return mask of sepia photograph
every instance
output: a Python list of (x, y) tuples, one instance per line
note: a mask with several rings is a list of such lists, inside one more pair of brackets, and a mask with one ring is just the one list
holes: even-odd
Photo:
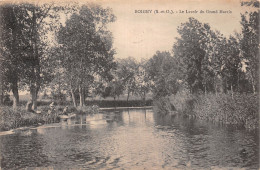
[(106, 170), (144, 170), (162, 170), (259, 170), (260, 157), (259, 152), (259, 57), (260, 51), (259, 0), (100, 0), (47, 0), (0, 0), (0, 170), (14, 170), (18, 169), (31, 170), (53, 170), (60, 169), (81, 170), (85, 169)]

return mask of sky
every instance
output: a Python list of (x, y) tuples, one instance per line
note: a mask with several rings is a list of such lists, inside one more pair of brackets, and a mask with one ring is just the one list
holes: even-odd
[[(108, 27), (110, 31), (112, 31), (114, 39), (114, 47), (117, 53), (114, 58), (126, 58), (130, 56), (135, 58), (140, 61), (141, 58), (148, 59), (152, 57), (157, 51), (171, 51), (176, 37), (178, 38), (177, 27), (188, 20), (189, 17), (193, 17), (204, 23), (209, 23), (213, 30), (219, 30), (223, 35), (227, 36), (241, 31), (240, 20), (241, 18), (240, 13), (245, 13), (245, 7), (240, 7), (240, 0), (181, 0), (183, 1), (177, 0), (168, 1), (164, 0), (160, 1), (154, 0), (138, 2), (139, 1), (122, 1), (111, 0), (107, 1), (99, 2), (103, 6), (112, 8), (113, 12), (117, 18), (115, 22), (111, 23)], [(164, 10), (171, 10), (176, 12), (172, 14), (166, 13), (154, 14), (155, 10), (161, 11)], [(152, 10), (152, 13), (136, 13), (136, 10)], [(219, 10), (231, 11), (231, 13), (220, 14)], [(216, 9), (219, 13), (207, 13), (206, 10), (215, 11)], [(197, 10), (197, 13), (186, 13), (186, 11), (192, 11)], [(179, 13), (179, 9), (185, 12), (183, 13)], [(205, 13), (199, 13), (202, 9)]]

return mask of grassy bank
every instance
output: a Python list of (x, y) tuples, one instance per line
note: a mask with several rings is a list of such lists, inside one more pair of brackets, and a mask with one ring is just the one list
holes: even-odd
[[(153, 101), (150, 99), (146, 100), (145, 102), (138, 99), (134, 100), (129, 100), (128, 102), (125, 100), (90, 100), (86, 100), (86, 105), (89, 106), (96, 105), (100, 107), (100, 108), (113, 107), (136, 107), (147, 106), (151, 106)], [(37, 104), (39, 106), (49, 106), (52, 101), (53, 100), (40, 100), (42, 101), (38, 101)], [(65, 106), (69, 106), (74, 104), (70, 101), (62, 101), (60, 102), (55, 102), (56, 105)], [(27, 101), (25, 100), (19, 102), (21, 106), (26, 106)], [(10, 102), (8, 106), (12, 106), (12, 102)]]
[(26, 112), (25, 108), (23, 107), (19, 107), (16, 112), (12, 110), (12, 107), (5, 106), (0, 108), (0, 131), (4, 131), (21, 127), (31, 126), (48, 123), (51, 123), (59, 121), (58, 114), (58, 112), (57, 112), (53, 114), (47, 114), (48, 110), (47, 108), (43, 107), (39, 110), (42, 110), (42, 113), (40, 114), (30, 112)]
[[(18, 107), (19, 108), (15, 111), (10, 107), (8, 106), (0, 107), (0, 131), (5, 131), (21, 127), (36, 126), (44, 124), (52, 123), (61, 121), (60, 120), (59, 115), (61, 115), (63, 111), (64, 107), (65, 106), (57, 105), (59, 106), (55, 106), (55, 111), (54, 111), (50, 114), (48, 114), (49, 106), (39, 106), (37, 110), (37, 111), (41, 112), (39, 113), (27, 112), (24, 106)], [(69, 106), (68, 111), (68, 113), (83, 113), (83, 112), (87, 114), (94, 113), (98, 112), (99, 108), (96, 106), (88, 106), (75, 108), (71, 106)]]
[(232, 96), (228, 94), (224, 94), (214, 95), (216, 94), (199, 95), (195, 96), (188, 93), (183, 92), (171, 97), (171, 103), (173, 103), (179, 112), (185, 116), (194, 117), (201, 119), (206, 120), (228, 124), (242, 126), (248, 129), (255, 129), (259, 128), (259, 116), (258, 99), (257, 95), (249, 94), (235, 94), (232, 99)]
[(152, 100), (147, 100), (145, 103), (139, 100), (124, 101), (122, 100), (113, 101), (105, 100), (90, 100), (85, 102), (88, 106), (74, 108), (70, 102), (68, 101), (60, 103), (57, 102), (55, 108), (56, 111), (52, 114), (48, 114), (48, 110), (50, 109), (49, 104), (50, 106), (51, 101), (38, 101), (38, 111), (40, 111), (40, 114), (36, 113), (28, 112), (25, 109), (26, 101), (22, 101), (18, 107), (17, 111), (13, 111), (12, 106), (6, 106), (0, 107), (0, 131), (4, 131), (21, 127), (32, 126), (36, 126), (42, 124), (58, 122), (59, 120), (59, 116), (62, 112), (65, 106), (69, 106), (68, 113), (87, 113), (85, 114), (97, 113), (100, 107), (105, 107), (103, 108), (112, 107), (129, 107), (152, 106)]

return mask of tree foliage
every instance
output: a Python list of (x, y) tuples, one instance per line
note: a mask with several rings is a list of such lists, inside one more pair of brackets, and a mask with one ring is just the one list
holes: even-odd
[(126, 90), (127, 96), (127, 102), (130, 94), (137, 94), (136, 91), (137, 85), (136, 80), (137, 76), (136, 78), (137, 73), (138, 65), (137, 61), (132, 57), (129, 57), (125, 59), (119, 59), (118, 62), (117, 66), (116, 73), (119, 79), (122, 81), (124, 89)]
[(173, 94), (177, 92), (178, 88), (178, 82), (179, 76), (177, 70), (176, 64), (177, 64), (175, 59), (173, 57), (169, 52), (163, 52), (157, 51), (155, 55), (147, 62), (146, 67), (148, 77), (151, 81), (151, 85), (153, 93), (155, 98), (161, 97)]
[(60, 45), (59, 50), (62, 51), (60, 56), (62, 65), (65, 83), (70, 87), (72, 93), (78, 91), (80, 95), (80, 106), (83, 106), (85, 101), (85, 94), (96, 79), (101, 80), (111, 80), (111, 76), (110, 71), (115, 65), (113, 60), (113, 56), (115, 52), (112, 46), (112, 34), (107, 29), (107, 24), (114, 21), (115, 18), (110, 9), (105, 9), (100, 6), (85, 6), (85, 5), (80, 8), (79, 13), (75, 13), (66, 21), (66, 25), (61, 27), (61, 28), (57, 35), (57, 40)]
[[(174, 45), (173, 49), (175, 58), (178, 60), (178, 67), (181, 68), (184, 79), (187, 82), (188, 86), (192, 93), (200, 90), (202, 91), (204, 90), (203, 85), (203, 79), (207, 79), (210, 72), (205, 70), (203, 71), (203, 63), (207, 63), (210, 62), (210, 56), (207, 56), (207, 52), (211, 50), (212, 46), (211, 45), (212, 38), (214, 34), (211, 30), (209, 25), (201, 23), (197, 19), (193, 18), (189, 18), (188, 22), (184, 23), (179, 26), (177, 30), (180, 35), (180, 38), (177, 38), (177, 42)], [(208, 69), (210, 68), (205, 68)]]
[[(240, 42), (241, 46), (241, 55), (246, 62), (247, 66), (248, 78), (252, 84), (253, 92), (255, 93), (260, 89), (257, 89), (259, 85), (259, 9), (254, 10), (256, 11), (248, 12), (244, 13), (246, 14), (241, 14), (242, 37), (242, 38)], [(247, 3), (242, 3), (242, 5), (251, 6), (258, 8), (259, 8), (259, 1), (251, 1)]]
[[(248, 65), (248, 73), (252, 73), (252, 80), (257, 80), (257, 75), (256, 77), (258, 62), (258, 46), (256, 26), (250, 33), (242, 33), (242, 40), (239, 34), (233, 36), (231, 35), (227, 38), (222, 35), (219, 31), (213, 31), (208, 24), (201, 23), (196, 18), (189, 18), (188, 22), (182, 24), (177, 28), (180, 35), (173, 47), (174, 57), (176, 58), (177, 62), (178, 71), (181, 76), (183, 81), (187, 83), (188, 87), (192, 93), (204, 92), (205, 93), (210, 92), (217, 93), (221, 93), (229, 91), (233, 94), (234, 91), (239, 92), (244, 89), (242, 84), (246, 81), (244, 76), (243, 65), (244, 61), (252, 61)], [(256, 19), (251, 23), (257, 24)], [(242, 21), (246, 18), (242, 17)], [(251, 24), (244, 24), (248, 26)], [(240, 54), (242, 50), (243, 54)]]
[(16, 14), (19, 13), (19, 8), (16, 6), (7, 5), (3, 5), (0, 10), (1, 14), (0, 13), (1, 20), (0, 18), (1, 23), (0, 30), (1, 36), (0, 40), (1, 46), (1, 84), (1, 88), (2, 92), (11, 90), (13, 94), (14, 98), (14, 109), (17, 105), (19, 103), (18, 84), (20, 82), (24, 65), (22, 61), (23, 57), (26, 57), (26, 53), (28, 49), (27, 46), (29, 43), (24, 34), (23, 33), (24, 24), (17, 19)]

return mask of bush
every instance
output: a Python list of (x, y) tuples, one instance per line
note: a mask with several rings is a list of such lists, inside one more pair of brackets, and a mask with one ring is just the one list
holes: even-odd
[(173, 94), (170, 98), (170, 101), (175, 107), (178, 112), (186, 114), (191, 114), (194, 112), (192, 111), (194, 106), (193, 106), (195, 102), (194, 98), (196, 97), (192, 95), (191, 95), (189, 91), (186, 89), (182, 89), (184, 90), (178, 91), (174, 96)]
[(3, 103), (0, 103), (6, 106), (11, 106), (13, 102), (12, 101), (10, 98), (10, 95), (7, 93), (3, 93), (5, 94), (1, 94), (3, 95), (1, 96), (3, 101)]
[(234, 95), (233, 100), (230, 95), (226, 94), (222, 94), (217, 96), (213, 95), (200, 96), (198, 103), (199, 103), (196, 107), (194, 111), (196, 112), (196, 116), (198, 116), (203, 119), (214, 120), (212, 121), (222, 122), (226, 124), (239, 125), (249, 129), (254, 129), (258, 128), (259, 113), (258, 106), (258, 100), (257, 95), (250, 94), (244, 95), (246, 94), (238, 94)]
[(78, 106), (77, 108), (77, 112), (87, 114), (94, 114), (99, 112), (99, 107), (97, 105), (93, 105), (91, 106), (84, 106), (82, 107)]
[(11, 107), (1, 107), (0, 110), (0, 131), (3, 131), (26, 126), (38, 125), (39, 123), (43, 124), (44, 123), (50, 123), (59, 121), (59, 117), (57, 116), (61, 113), (59, 112), (57, 112), (53, 114), (50, 115), (46, 113), (48, 113), (48, 109), (47, 107), (43, 107), (40, 109), (42, 113), (40, 114), (33, 113), (29, 112), (26, 112), (24, 107), (18, 107), (17, 111), (13, 111)]
[(255, 129), (259, 128), (258, 125), (259, 116), (258, 103), (258, 99), (257, 95), (249, 94), (235, 94), (232, 99), (232, 96), (228, 94), (220, 94), (216, 95), (214, 94), (200, 95), (194, 96), (196, 95), (191, 95), (187, 93), (180, 93), (171, 97), (171, 102), (177, 106), (177, 110), (185, 115), (192, 115), (199, 119), (201, 119), (228, 124), (242, 126), (248, 129)]
[(175, 111), (175, 107), (174, 107), (172, 103), (171, 105), (170, 99), (167, 97), (162, 97), (158, 99), (153, 102), (154, 107), (153, 108), (153, 109), (155, 113), (159, 113), (161, 115), (166, 115), (173, 111)]

